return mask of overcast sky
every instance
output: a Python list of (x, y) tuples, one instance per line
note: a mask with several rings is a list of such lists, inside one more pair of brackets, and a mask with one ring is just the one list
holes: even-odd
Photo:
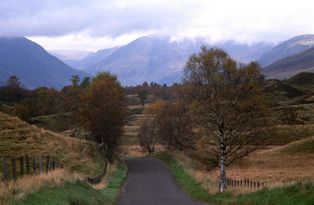
[(117, 0), (113, 1), (103, 0), (0, 0), (0, 36), (24, 36), (40, 44), (47, 50), (86, 50), (95, 51), (106, 48), (126, 44), (141, 36), (153, 34), (162, 35), (170, 35), (173, 40), (179, 40), (184, 38), (205, 37), (211, 42), (229, 40), (233, 39), (239, 42), (253, 43), (263, 41), (278, 43), (294, 36), (305, 34), (314, 34), (314, 17), (313, 4), (311, 0), (300, 0), (296, 1), (282, 0), (265, 0), (261, 1), (249, 0), (144, 0)]

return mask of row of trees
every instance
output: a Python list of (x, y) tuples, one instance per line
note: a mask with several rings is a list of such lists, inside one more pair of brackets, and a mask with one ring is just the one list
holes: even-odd
[(133, 86), (127, 86), (125, 87), (126, 91), (126, 95), (136, 95), (140, 92), (138, 91), (146, 90), (148, 95), (153, 95), (157, 97), (165, 100), (169, 100), (173, 98), (174, 88), (177, 84), (175, 84), (171, 86), (168, 87), (166, 84), (161, 85), (153, 82), (152, 81), (150, 85), (149, 86), (147, 82), (145, 82), (141, 85)]
[(41, 87), (31, 90), (25, 89), (21, 84), (20, 80), (17, 76), (13, 75), (7, 80), (7, 86), (0, 87), (0, 101), (8, 105), (14, 106), (12, 111), (12, 115), (18, 116), (23, 120), (27, 121), (31, 118), (37, 116), (44, 115), (48, 115), (69, 112), (76, 103), (80, 94), (86, 89), (90, 83), (90, 77), (85, 77), (79, 85), (80, 78), (76, 75), (72, 76), (71, 80), (73, 84), (68, 86), (63, 87), (63, 89), (59, 91), (53, 88)]
[(200, 53), (191, 55), (185, 66), (184, 71), (183, 85), (176, 86), (177, 101), (166, 103), (159, 102), (149, 107), (145, 112), (150, 115), (144, 121), (141, 127), (139, 137), (142, 146), (147, 148), (148, 151), (154, 151), (154, 142), (158, 141), (164, 144), (170, 149), (176, 149), (180, 150), (189, 148), (194, 148), (196, 151), (194, 155), (196, 159), (207, 165), (208, 169), (212, 169), (216, 167), (220, 167), (219, 189), (222, 193), (226, 188), (226, 167), (236, 160), (247, 155), (251, 152), (260, 147), (270, 136), (272, 129), (272, 122), (268, 106), (268, 102), (262, 93), (263, 76), (260, 72), (260, 68), (258, 64), (254, 62), (247, 64), (240, 63), (231, 58), (226, 52), (221, 49), (215, 48), (208, 48), (203, 46)]

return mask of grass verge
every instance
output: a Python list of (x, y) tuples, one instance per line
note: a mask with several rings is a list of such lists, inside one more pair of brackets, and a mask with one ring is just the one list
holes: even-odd
[(195, 179), (186, 173), (185, 172), (182, 167), (171, 153), (167, 152), (159, 152), (150, 156), (156, 158), (166, 163), (176, 178), (179, 183), (183, 188), (187, 194), (196, 199), (201, 201), (210, 203), (227, 205), (232, 204), (256, 205), (281, 204), (289, 205), (290, 204), (312, 204), (314, 200), (314, 186), (313, 182), (298, 182), (292, 185), (287, 186), (283, 187), (265, 188), (255, 192), (245, 194), (235, 195), (230, 192), (228, 192), (211, 195), (208, 190), (204, 189), (201, 184), (196, 182)]
[[(14, 204), (12, 205), (23, 204), (27, 205), (36, 204), (40, 205), (43, 204), (48, 205), (52, 204), (69, 205), (87, 205), (91, 204), (96, 205), (100, 204), (111, 205), (115, 204), (119, 195), (119, 190), (122, 185), (127, 172), (127, 168), (123, 161), (119, 160), (116, 170), (108, 173), (109, 175), (105, 178), (108, 182), (106, 189), (96, 189), (88, 184), (87, 182), (79, 180), (65, 180), (62, 184), (52, 185), (55, 183), (51, 182), (42, 183), (40, 188), (35, 192), (31, 193), (24, 197), (14, 197), (14, 199), (9, 201), (2, 201), (1, 205), (2, 204)], [(16, 193), (17, 195), (21, 195), (21, 193)]]

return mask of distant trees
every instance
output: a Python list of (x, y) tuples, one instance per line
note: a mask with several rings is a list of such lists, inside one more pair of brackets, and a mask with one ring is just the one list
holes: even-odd
[[(12, 114), (21, 118), (27, 121), (29, 119), (36, 116), (43, 115), (48, 115), (69, 112), (71, 108), (75, 105), (78, 100), (79, 96), (83, 91), (84, 87), (87, 86), (90, 84), (90, 78), (86, 77), (80, 85), (82, 84), (85, 86), (78, 86), (79, 80), (79, 76), (72, 76), (71, 80), (73, 85), (66, 86), (65, 85), (61, 91), (59, 91), (53, 88), (39, 87), (34, 90), (28, 90), (22, 87), (20, 80), (17, 76), (12, 75), (7, 81), (8, 85), (0, 87), (0, 101), (12, 106), (14, 106), (12, 110)], [(23, 107), (24, 109), (20, 109)]]
[(164, 105), (156, 117), (158, 122), (158, 139), (161, 144), (165, 145), (168, 149), (173, 150), (177, 150), (182, 151), (188, 149), (193, 149), (197, 141), (197, 136), (194, 130), (195, 128), (195, 124), (193, 120), (189, 109), (189, 105), (179, 100), (174, 101), (176, 102), (169, 102), (164, 104)]
[(77, 86), (78, 86), (80, 81), (80, 77), (77, 75), (72, 75), (70, 81), (72, 82), (72, 86), (76, 87)]
[(147, 90), (140, 90), (137, 92), (137, 96), (140, 100), (143, 107), (145, 104), (145, 100), (147, 99), (148, 95)]
[(157, 102), (147, 107), (143, 112), (146, 116), (146, 117), (141, 120), (140, 131), (138, 135), (139, 140), (140, 142), (140, 146), (145, 149), (150, 153), (154, 152), (155, 143), (158, 141), (158, 121), (156, 117), (156, 115), (158, 115), (162, 109), (163, 104), (162, 100), (157, 100)]
[(191, 110), (196, 118), (195, 119), (198, 124), (204, 131), (208, 140), (203, 141), (208, 143), (204, 150), (210, 158), (214, 156), (220, 168), (219, 189), (222, 193), (226, 187), (226, 167), (235, 160), (244, 156), (256, 149), (268, 136), (266, 132), (270, 130), (271, 122), (269, 112), (267, 105), (267, 101), (262, 94), (261, 89), (261, 82), (262, 76), (259, 71), (261, 69), (257, 63), (253, 62), (246, 65), (239, 63), (231, 58), (225, 51), (217, 48), (208, 48), (203, 46), (200, 53), (191, 55), (184, 69), (184, 77), (183, 81), (184, 85), (181, 93), (185, 99), (191, 101)]
[(168, 86), (165, 84), (162, 86), (156, 83), (152, 82), (151, 86), (148, 85), (147, 82), (144, 82), (143, 85), (139, 85), (134, 87), (132, 86), (128, 87), (128, 86), (125, 87), (126, 91), (126, 95), (137, 95), (139, 90), (146, 90), (148, 95), (153, 95), (164, 100), (169, 100), (174, 98), (174, 91), (173, 86)]
[(90, 85), (91, 81), (90, 82), (90, 77), (86, 77), (88, 76), (84, 77), (84, 78), (80, 84), (79, 86), (85, 89)]
[(126, 122), (126, 118), (128, 114), (124, 101), (124, 95), (125, 91), (124, 89), (117, 80), (117, 76), (111, 74), (106, 72), (101, 72), (94, 77), (88, 90), (82, 93), (76, 105), (73, 109), (73, 112), (79, 124), (89, 130), (95, 138), (95, 140), (99, 143), (101, 148), (104, 147), (106, 157), (110, 163), (113, 163), (114, 156), (114, 152), (117, 147), (119, 138), (123, 135), (123, 127)]
[(21, 83), (19, 78), (15, 75), (11, 75), (7, 81), (6, 81), (8, 86), (12, 88), (15, 87), (20, 87), (20, 85)]
[(5, 98), (7, 103), (13, 104), (14, 102), (18, 102), (23, 98), (24, 90), (21, 86), (21, 83), (19, 78), (15, 75), (11, 75), (7, 81), (6, 81), (8, 86), (7, 86), (6, 90), (6, 94)]
[(158, 128), (157, 126), (157, 122), (152, 115), (148, 115), (142, 120), (141, 124), (140, 129), (138, 136), (140, 142), (140, 146), (145, 149), (150, 153), (153, 153), (155, 150), (155, 144), (157, 141), (157, 132)]
[(170, 150), (178, 150), (180, 151), (193, 148), (197, 141), (196, 135), (194, 131), (195, 126), (191, 117), (188, 105), (183, 102), (178, 100), (174, 102), (171, 101), (166, 103), (159, 99), (156, 103), (152, 104), (146, 108), (143, 112), (146, 116), (142, 121), (140, 127), (140, 131), (138, 137), (139, 138), (141, 147), (145, 148), (149, 153), (154, 152), (155, 143), (159, 142)]

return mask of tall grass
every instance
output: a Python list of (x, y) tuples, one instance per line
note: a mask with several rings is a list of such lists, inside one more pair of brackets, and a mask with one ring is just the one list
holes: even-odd
[(106, 204), (111, 205), (115, 204), (118, 197), (120, 188), (126, 175), (127, 171), (126, 165), (120, 160), (113, 165), (109, 165), (107, 173), (104, 180), (100, 184), (91, 186), (86, 182), (83, 179), (80, 175), (71, 173), (63, 169), (55, 170), (46, 174), (41, 174), (37, 176), (26, 176), (22, 179), (17, 180), (14, 184), (11, 181), (8, 189), (4, 184), (0, 184), (0, 204), (6, 205), (7, 204), (59, 204), (75, 204), (79, 205), (84, 204)]

